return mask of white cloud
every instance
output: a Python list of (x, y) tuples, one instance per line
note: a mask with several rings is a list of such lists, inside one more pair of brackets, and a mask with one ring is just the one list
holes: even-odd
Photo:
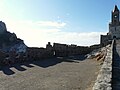
[[(49, 21), (48, 23), (44, 22), (41, 25), (45, 27), (44, 28), (40, 27), (40, 23), (40, 21), (38, 25), (38, 22), (26, 21), (16, 21), (10, 20), (8, 21), (8, 20), (4, 22), (7, 24), (8, 31), (13, 32), (15, 32), (19, 38), (23, 39), (25, 43), (26, 44), (31, 47), (46, 47), (44, 46), (48, 43), (46, 42), (50, 42), (55, 43), (53, 42), (59, 43), (72, 44), (83, 45), (81, 46), (86, 45), (90, 45), (99, 43), (100, 39), (100, 34), (106, 34), (106, 32), (86, 32), (82, 33), (78, 32), (65, 32), (60, 29), (61, 28), (57, 28), (55, 27), (60, 27), (65, 26), (64, 23), (60, 23), (60, 24), (56, 22)], [(53, 26), (53, 28), (48, 28), (49, 26)]]
[(48, 26), (52, 27), (61, 28), (65, 26), (67, 24), (63, 22), (48, 21), (40, 21), (37, 23), (41, 26), (47, 26), (48, 28)]

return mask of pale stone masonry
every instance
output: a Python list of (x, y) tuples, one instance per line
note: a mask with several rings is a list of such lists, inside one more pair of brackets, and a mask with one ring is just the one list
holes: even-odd
[(113, 60), (112, 62), (113, 58), (113, 53), (114, 43), (114, 39), (111, 46), (109, 45), (105, 48), (107, 48), (107, 54), (103, 64), (100, 71), (99, 72), (97, 79), (93, 87), (93, 90), (112, 90), (112, 84), (111, 86), (112, 78), (112, 66)]

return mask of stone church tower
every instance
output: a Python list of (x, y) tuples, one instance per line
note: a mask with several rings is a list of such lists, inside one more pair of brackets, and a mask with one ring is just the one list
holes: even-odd
[(117, 38), (115, 39), (120, 39), (120, 18), (119, 20), (120, 16), (119, 18), (120, 14), (119, 16), (120, 12), (116, 4), (114, 8), (114, 9), (111, 14), (112, 14), (111, 18), (111, 22), (109, 24), (109, 33), (108, 31), (107, 35), (101, 35), (101, 39), (100, 42), (101, 44), (105, 44), (112, 40), (112, 39)]
[(119, 38), (120, 40), (120, 23), (119, 14), (119, 10), (117, 6), (115, 4), (115, 7), (113, 11), (112, 12), (112, 18), (110, 19), (112, 19), (110, 24), (109, 25), (109, 34), (110, 34), (112, 39), (115, 38)]

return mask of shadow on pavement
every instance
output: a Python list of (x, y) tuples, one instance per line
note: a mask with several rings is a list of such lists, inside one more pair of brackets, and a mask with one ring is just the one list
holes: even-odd
[(2, 70), (4, 74), (9, 75), (15, 74), (16, 73), (9, 68), (11, 67), (6, 66), (4, 67), (2, 67), (1, 70), (1, 72)]
[(80, 63), (78, 62), (81, 61), (85, 60), (86, 57), (84, 55), (80, 55), (78, 56), (64, 57), (60, 57), (48, 59), (42, 60), (29, 61), (27, 62), (28, 61), (21, 63), (19, 63), (7, 66), (1, 66), (0, 69), (0, 73), (2, 71), (4, 74), (9, 75), (15, 74), (16, 73), (9, 68), (12, 68), (13, 67), (19, 71), (24, 71), (28, 69), (25, 69), (23, 66), (22, 68), (23, 65), (29, 68), (35, 67), (32, 65), (36, 65), (40, 67), (45, 68), (56, 65), (62, 62), (76, 63)]

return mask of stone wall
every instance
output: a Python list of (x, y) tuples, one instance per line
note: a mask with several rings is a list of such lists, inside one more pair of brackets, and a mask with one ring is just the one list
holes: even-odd
[(9, 65), (15, 63), (21, 62), (28, 61), (38, 60), (45, 59), (53, 57), (53, 49), (51, 45), (49, 44), (47, 44), (46, 48), (40, 48), (30, 47), (26, 47), (26, 46), (22, 44), (19, 44), (14, 46), (12, 47), (14, 48), (10, 48), (12, 49), (8, 51), (10, 52), (6, 52), (2, 50), (0, 50), (0, 64), (3, 65)]
[(112, 39), (115, 37), (119, 39), (120, 37), (120, 26), (109, 26), (109, 32), (111, 35)]
[(27, 48), (27, 53), (26, 51), (27, 59), (30, 60), (36, 60), (45, 59), (53, 57), (53, 51), (49, 50), (48, 50), (45, 48)]
[(53, 47), (50, 43), (49, 41), (48, 44), (47, 43), (46, 48), (40, 48), (32, 47), (28, 47), (24, 45), (22, 44), (24, 43), (18, 44), (16, 44), (7, 52), (3, 50), (0, 50), (0, 64), (12, 64), (18, 62), (28, 61), (35, 60), (40, 60), (56, 57), (65, 57), (79, 55), (84, 55), (89, 53), (93, 50), (101, 47), (99, 46), (101, 45), (95, 45), (88, 47), (73, 45), (74, 44), (70, 45), (57, 43), (54, 43)]
[(107, 46), (106, 49), (107, 47), (107, 54), (103, 64), (100, 71), (99, 72), (97, 79), (93, 87), (93, 90), (112, 90), (111, 84), (112, 78), (112, 66), (113, 52), (114, 45), (114, 41), (113, 39), (111, 46)]
[(68, 45), (66, 44), (54, 43), (53, 46), (54, 53), (56, 57), (61, 56), (67, 56)]
[(71, 44), (72, 45), (62, 44), (58, 43), (54, 43), (53, 48), (53, 49), (55, 52), (55, 56), (58, 56), (56, 57), (61, 56), (69, 56), (80, 55), (84, 54), (84, 55), (89, 53), (94, 49), (90, 47), (85, 46), (87, 47), (83, 46), (79, 46)]
[(111, 40), (111, 35), (101, 35), (100, 42), (101, 46), (105, 46), (111, 43), (112, 39)]

